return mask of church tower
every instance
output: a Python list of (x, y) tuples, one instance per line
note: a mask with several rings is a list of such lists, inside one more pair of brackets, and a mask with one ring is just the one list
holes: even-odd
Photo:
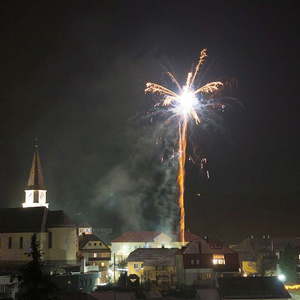
[(46, 207), (48, 208), (49, 203), (47, 203), (46, 198), (46, 193), (47, 191), (44, 184), (44, 178), (42, 172), (41, 164), (39, 154), (37, 142), (34, 147), (34, 152), (32, 164), (27, 185), (25, 189), (25, 202), (21, 205), (23, 205), (23, 208), (32, 207)]

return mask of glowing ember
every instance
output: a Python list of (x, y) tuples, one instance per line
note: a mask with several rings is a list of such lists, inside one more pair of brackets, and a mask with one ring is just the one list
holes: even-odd
[(158, 94), (164, 96), (162, 104), (164, 106), (170, 106), (172, 111), (179, 116), (179, 137), (178, 162), (179, 162), (177, 179), (179, 188), (179, 194), (178, 203), (180, 211), (179, 238), (180, 242), (184, 243), (185, 222), (184, 199), (185, 170), (187, 139), (187, 130), (188, 120), (191, 118), (198, 124), (200, 120), (197, 113), (197, 109), (199, 109), (201, 103), (197, 97), (198, 94), (203, 95), (211, 94), (217, 91), (224, 84), (219, 81), (208, 83), (194, 90), (194, 83), (201, 66), (204, 62), (207, 55), (207, 50), (203, 49), (200, 53), (200, 56), (197, 64), (193, 72), (188, 73), (185, 85), (181, 86), (172, 73), (167, 73), (171, 80), (178, 87), (178, 93), (175, 92), (161, 85), (155, 83), (147, 82), (145, 92), (147, 93)]

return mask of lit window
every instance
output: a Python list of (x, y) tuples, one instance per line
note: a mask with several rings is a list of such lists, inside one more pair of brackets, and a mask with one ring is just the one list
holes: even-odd
[(101, 262), (101, 267), (104, 267), (104, 262)]
[(213, 260), (212, 261), (214, 265), (223, 265), (225, 264), (225, 260), (224, 255), (218, 255), (214, 254), (213, 256)]
[(200, 261), (198, 258), (196, 261), (197, 266), (198, 264), (199, 266)]
[(191, 259), (191, 263), (193, 266), (194, 262), (194, 259)]
[(299, 253), (298, 258), (300, 261), (300, 255)]
[(94, 258), (98, 257), (97, 256), (97, 253), (94, 253)]

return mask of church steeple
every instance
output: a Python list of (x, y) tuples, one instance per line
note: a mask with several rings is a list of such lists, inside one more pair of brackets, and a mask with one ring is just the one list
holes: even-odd
[(35, 140), (33, 160), (32, 165), (30, 171), (27, 185), (25, 189), (25, 202), (23, 203), (23, 207), (39, 207), (43, 206), (48, 208), (48, 204), (46, 201), (46, 193), (47, 191), (45, 187), (40, 158), (39, 153), (38, 145)]

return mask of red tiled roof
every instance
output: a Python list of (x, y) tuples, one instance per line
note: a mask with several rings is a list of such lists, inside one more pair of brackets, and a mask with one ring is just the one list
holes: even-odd
[(154, 238), (158, 236), (160, 233), (161, 232), (147, 231), (143, 231), (141, 232), (126, 232), (124, 233), (120, 236), (113, 240), (111, 241), (114, 242), (153, 242)]
[[(112, 241), (113, 242), (153, 242), (155, 237), (156, 237), (163, 232), (147, 231), (142, 231), (140, 232), (126, 232)], [(188, 242), (200, 239), (200, 236), (194, 234), (189, 232), (185, 232), (185, 240)], [(172, 242), (176, 242), (179, 241), (178, 236), (178, 234), (173, 233), (175, 234), (168, 235), (170, 234), (165, 234), (167, 235), (171, 237), (172, 237)]]
[[(184, 237), (186, 242), (189, 242), (200, 239), (201, 237), (197, 235), (190, 232), (185, 232), (185, 236)], [(175, 242), (179, 241), (179, 234), (175, 234), (174, 232), (174, 236), (173, 240), (174, 242), (177, 241)]]

